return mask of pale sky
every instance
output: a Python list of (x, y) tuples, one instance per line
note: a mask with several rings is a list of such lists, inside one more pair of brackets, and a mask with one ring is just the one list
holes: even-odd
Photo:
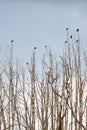
[(67, 0), (48, 0), (48, 2), (46, 2), (47, 0), (20, 0), (0, 0), (0, 46), (1, 52), (0, 57), (2, 57), (8, 45), (10, 45), (10, 41), (14, 39), (14, 57), (23, 60), (27, 61), (29, 58), (35, 45), (37, 48), (37, 53), (38, 57), (42, 55), (45, 51), (44, 45), (50, 46), (54, 54), (59, 53), (57, 54), (62, 54), (62, 52), (64, 48), (64, 43), (66, 39), (66, 30), (65, 32), (66, 27), (70, 27), (69, 28), (70, 35), (76, 35), (76, 29), (79, 28), (80, 30), (80, 38), (82, 46), (86, 51), (87, 49), (87, 4), (86, 0), (75, 0), (71, 2)]

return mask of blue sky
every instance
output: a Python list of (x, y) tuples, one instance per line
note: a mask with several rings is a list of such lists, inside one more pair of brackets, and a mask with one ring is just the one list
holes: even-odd
[(63, 1), (53, 0), (49, 1), (37, 0), (36, 1), (32, 0), (33, 1), (25, 0), (4, 0), (0, 1), (0, 38), (1, 58), (5, 51), (10, 44), (10, 42), (13, 38), (14, 42), (14, 57), (16, 58), (18, 57), (19, 59), (27, 61), (31, 55), (33, 50), (34, 46), (37, 46), (37, 51), (38, 59), (45, 51), (44, 45), (45, 46), (46, 45), (50, 46), (54, 54), (59, 53), (57, 54), (62, 54), (64, 47), (64, 43), (66, 39), (66, 34), (65, 27), (69, 27), (70, 36), (71, 34), (75, 36), (76, 36), (76, 29), (78, 28), (80, 29), (80, 33), (81, 45), (84, 50), (87, 50), (87, 4), (86, 0), (79, 0), (71, 2), (67, 0)]

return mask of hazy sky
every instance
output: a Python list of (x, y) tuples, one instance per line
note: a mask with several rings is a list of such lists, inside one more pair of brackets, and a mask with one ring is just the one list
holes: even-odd
[(24, 59), (25, 61), (28, 60), (31, 54), (34, 47), (35, 46), (37, 46), (37, 54), (38, 56), (42, 55), (45, 49), (44, 46), (49, 44), (55, 55), (57, 52), (61, 54), (64, 47), (64, 43), (66, 39), (66, 32), (64, 28), (69, 27), (69, 33), (75, 36), (76, 34), (76, 29), (79, 28), (80, 30), (80, 37), (82, 46), (86, 51), (87, 49), (87, 4), (86, 0), (79, 0), (71, 2), (67, 0), (59, 0), (61, 1), (55, 0), (48, 0), (48, 2), (45, 2), (45, 0), (31, 0), (33, 1), (25, 0), (0, 0), (0, 43), (1, 53), (0, 55), (5, 52), (5, 50), (10, 43), (10, 42), (13, 38), (14, 42), (14, 54), (15, 58)]

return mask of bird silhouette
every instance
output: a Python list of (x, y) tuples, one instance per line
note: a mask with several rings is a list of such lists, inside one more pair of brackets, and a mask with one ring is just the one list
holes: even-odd
[(36, 47), (33, 48), (36, 49)]
[(79, 29), (75, 30), (78, 32), (79, 32)]
[(67, 41), (64, 42), (67, 43)]
[(68, 28), (67, 26), (66, 30), (70, 29)]
[(11, 40), (11, 44), (13, 41), (15, 40)]
[(47, 45), (44, 46), (47, 47)]
[(77, 43), (79, 40), (76, 40)]
[(26, 65), (30, 64), (28, 63), (27, 61)]
[(72, 35), (71, 34), (70, 39), (72, 39)]

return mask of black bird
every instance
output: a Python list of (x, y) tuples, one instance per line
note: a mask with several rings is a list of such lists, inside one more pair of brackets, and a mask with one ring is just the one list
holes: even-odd
[(78, 32), (79, 32), (79, 29), (75, 30)]
[(44, 46), (47, 47), (47, 45)]
[(36, 49), (36, 47), (33, 48)]
[(28, 63), (27, 61), (26, 65), (30, 64)]
[(79, 40), (76, 40), (77, 43)]
[(70, 39), (72, 39), (72, 35), (71, 34)]
[(66, 28), (67, 31), (69, 28)]
[(67, 43), (67, 41), (64, 42)]
[(15, 40), (11, 40), (11, 44), (13, 41)]

